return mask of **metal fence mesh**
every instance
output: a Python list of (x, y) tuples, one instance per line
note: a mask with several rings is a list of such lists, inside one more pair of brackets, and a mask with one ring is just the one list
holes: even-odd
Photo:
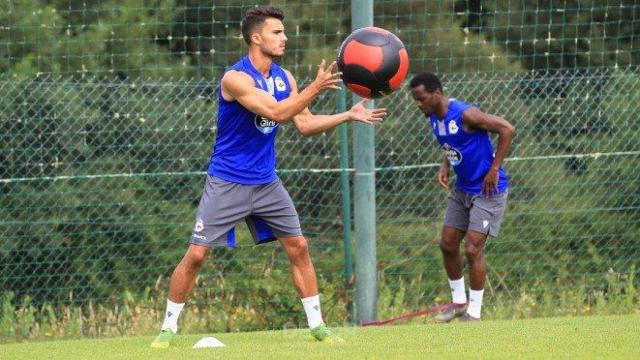
[[(239, 36), (239, 20), (252, 2), (162, 1), (31, 1), (0, 2), (0, 289), (16, 306), (79, 305), (82, 309), (118, 304), (132, 296), (140, 305), (138, 322), (158, 326), (170, 273), (186, 249), (215, 132), (217, 75), (244, 52)], [(439, 1), (375, 1), (375, 24), (397, 33), (410, 51), (412, 72), (435, 70), (442, 74), (446, 94), (477, 104), (483, 110), (503, 116), (517, 127), (518, 136), (505, 166), (511, 179), (508, 206), (500, 237), (490, 240), (486, 252), (488, 267), (486, 315), (497, 317), (536, 315), (535, 309), (558, 306), (577, 293), (586, 314), (591, 306), (611, 295), (616, 282), (631, 283), (627, 293), (636, 288), (640, 250), (640, 133), (639, 6), (632, 1), (565, 1), (561, 7), (549, 1)], [(379, 301), (380, 318), (449, 298), (438, 245), (446, 197), (435, 181), (440, 155), (427, 123), (416, 110), (405, 88), (376, 103), (389, 109), (389, 117), (376, 128), (376, 171)], [(239, 226), (239, 251), (215, 250), (202, 272), (184, 321), (191, 329), (244, 330), (297, 326), (305, 321), (289, 279), (287, 259), (277, 245), (253, 247), (243, 224)], [(343, 281), (342, 202), (341, 170), (338, 131), (305, 139), (290, 125), (283, 126), (278, 141), (278, 172), (298, 208), (318, 274), (326, 315), (330, 322), (343, 323), (354, 291)], [(349, 1), (273, 1), (287, 12), (288, 51), (282, 63), (296, 74), (301, 87), (310, 82), (309, 75), (321, 57), (331, 58), (350, 27)], [(318, 98), (311, 110), (317, 113), (336, 112), (337, 93)], [(126, 331), (137, 326), (116, 318), (104, 321)], [(559, 307), (559, 314), (577, 307)], [(207, 312), (216, 314), (210, 318), (196, 316)]]
[[(251, 1), (169, 0), (96, 0), (77, 2), (62, 0), (6, 0), (0, 3), (0, 45), (0, 71), (22, 74), (54, 73), (77, 77), (94, 76), (126, 78), (149, 77), (155, 78), (190, 77), (210, 79), (242, 55), (245, 49), (240, 32), (240, 23), (245, 11), (257, 3)], [(440, 72), (515, 71), (523, 69), (544, 70), (562, 68), (626, 67), (640, 63), (640, 8), (634, 0), (612, 0), (605, 2), (590, 0), (545, 1), (503, 0), (385, 0), (374, 2), (374, 24), (396, 33), (404, 42), (410, 55), (412, 72), (430, 69)], [(316, 1), (271, 1), (262, 3), (281, 7), (284, 11), (288, 43), (283, 63), (296, 75), (301, 76), (312, 70), (322, 57), (334, 58), (337, 47), (351, 30), (351, 2), (343, 0)]]
[[(558, 300), (558, 295), (580, 284), (588, 291), (602, 289), (607, 271), (622, 272), (637, 271), (638, 242), (634, 240), (638, 233), (638, 174), (634, 169), (638, 164), (640, 151), (639, 127), (635, 118), (640, 83), (637, 68), (618, 71), (602, 69), (585, 73), (570, 71), (548, 72), (534, 76), (493, 74), (452, 75), (445, 78), (445, 92), (479, 105), (483, 110), (503, 116), (516, 126), (518, 134), (511, 154), (505, 165), (510, 178), (509, 200), (503, 227), (497, 239), (490, 239), (485, 253), (488, 259), (488, 287), (495, 305), (496, 297), (504, 296), (514, 301), (525, 292), (537, 294), (548, 290), (550, 304)], [(378, 219), (378, 244), (381, 276), (391, 288), (404, 281), (410, 283), (404, 291), (414, 292), (414, 306), (446, 293), (447, 289), (437, 246), (446, 202), (444, 193), (437, 184), (436, 177), (440, 159), (427, 122), (415, 111), (410, 94), (400, 93), (390, 101), (394, 110), (391, 120), (380, 127), (376, 143)]]
[[(208, 85), (199, 81), (161, 82), (153, 81), (91, 82), (49, 77), (19, 81), (4, 76), (0, 87), (7, 96), (3, 99), (2, 204), (2, 287), (19, 295), (28, 295), (40, 302), (105, 300), (125, 290), (141, 291), (168, 275), (186, 246), (215, 129), (211, 120), (216, 102), (203, 94)], [(629, 272), (639, 253), (637, 216), (640, 203), (637, 167), (640, 153), (639, 127), (635, 118), (640, 90), (637, 68), (615, 71), (551, 72), (537, 76), (484, 74), (450, 75), (444, 79), (447, 93), (478, 104), (487, 111), (505, 116), (518, 127), (518, 140), (506, 165), (512, 183), (502, 235), (488, 244), (489, 283), (493, 290), (516, 297), (519, 288), (539, 281), (551, 283), (563, 276), (586, 279), (588, 285), (599, 286), (607, 269)], [(425, 120), (419, 115), (405, 91), (378, 102), (392, 109), (389, 118), (379, 127), (376, 141), (379, 266), (381, 288), (394, 292), (403, 281), (411, 282), (410, 291), (419, 292), (404, 306), (418, 306), (446, 292), (437, 245), (446, 197), (434, 181), (440, 157)], [(310, 138), (301, 137), (292, 126), (285, 126), (278, 140), (279, 172), (297, 206), (321, 276), (341, 287), (342, 223), (339, 153), (337, 131)], [(286, 259), (275, 246), (264, 249), (242, 249), (240, 260), (216, 257), (204, 276), (244, 277), (265, 277), (265, 267), (274, 266), (281, 272), (279, 279), (288, 282)], [(320, 98), (313, 111), (333, 112), (335, 94)], [(250, 245), (245, 236), (242, 248)], [(380, 311), (389, 311), (382, 302)], [(291, 299), (280, 299), (291, 306)], [(292, 289), (284, 290), (296, 298)]]

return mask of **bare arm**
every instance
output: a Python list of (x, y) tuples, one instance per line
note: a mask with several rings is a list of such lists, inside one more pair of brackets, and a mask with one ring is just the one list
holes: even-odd
[(332, 73), (335, 63), (335, 61), (324, 70), (324, 59), (319, 67), (316, 79), (307, 87), (299, 93), (293, 94), (286, 99), (278, 102), (268, 93), (261, 89), (255, 87), (253, 79), (247, 74), (237, 71), (230, 71), (225, 74), (221, 81), (222, 96), (229, 101), (236, 100), (244, 107), (253, 113), (278, 122), (286, 122), (305, 109), (319, 95), (321, 91), (328, 89), (340, 89), (337, 85), (340, 81), (340, 77), (341, 73)]
[(350, 119), (349, 118), (346, 112), (330, 115), (314, 115), (307, 109), (293, 118), (293, 122), (300, 133), (305, 136), (309, 136), (324, 132)]
[[(324, 132), (339, 125), (344, 122), (352, 120), (361, 121), (370, 124), (380, 121), (386, 114), (386, 109), (367, 109), (363, 106), (366, 101), (365, 99), (357, 104), (348, 111), (331, 115), (318, 115), (312, 114), (308, 108), (306, 108), (293, 117), (294, 124), (300, 133), (305, 136), (313, 135)], [(291, 87), (291, 96), (297, 94), (297, 82), (290, 72), (286, 71)]]
[(438, 181), (445, 191), (449, 191), (448, 178), (450, 170), (450, 167), (449, 162), (445, 154), (444, 156), (443, 154), (441, 166), (438, 172)]
[(485, 113), (476, 108), (468, 108), (463, 114), (463, 123), (471, 128), (481, 129), (498, 134), (498, 144), (495, 153), (495, 157), (492, 166), (492, 170), (497, 170), (502, 164), (507, 153), (511, 146), (515, 133), (515, 127), (503, 118), (495, 115)]
[(503, 118), (495, 115), (485, 113), (476, 108), (468, 108), (463, 114), (463, 124), (473, 129), (481, 129), (498, 134), (498, 143), (493, 162), (488, 174), (485, 178), (485, 182), (483, 186), (483, 192), (487, 194), (493, 193), (497, 185), (498, 171), (504, 160), (511, 146), (515, 133), (515, 127)]

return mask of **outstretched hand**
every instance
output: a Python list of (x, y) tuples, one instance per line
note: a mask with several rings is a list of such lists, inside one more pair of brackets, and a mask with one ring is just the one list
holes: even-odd
[(382, 121), (387, 114), (386, 112), (386, 108), (381, 108), (369, 109), (364, 107), (364, 105), (369, 99), (363, 99), (355, 104), (349, 111), (349, 116), (351, 120), (360, 121), (369, 124), (371, 124)]
[(339, 90), (341, 88), (337, 85), (342, 82), (341, 78), (342, 74), (343, 73), (339, 72), (332, 73), (336, 65), (336, 61), (333, 61), (325, 70), (325, 60), (323, 59), (319, 65), (316, 77), (317, 78), (313, 81), (320, 91), (327, 89)]

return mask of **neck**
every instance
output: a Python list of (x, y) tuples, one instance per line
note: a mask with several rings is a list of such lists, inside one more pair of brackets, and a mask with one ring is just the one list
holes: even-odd
[(444, 117), (448, 111), (448, 107), (449, 103), (448, 98), (444, 97), (443, 96), (438, 106), (435, 111), (436, 116), (439, 118), (444, 118)]
[(249, 59), (256, 70), (257, 70), (267, 78), (270, 74), (270, 69), (272, 62), (273, 64), (273, 59), (261, 52), (259, 48), (252, 46), (249, 50), (248, 55)]

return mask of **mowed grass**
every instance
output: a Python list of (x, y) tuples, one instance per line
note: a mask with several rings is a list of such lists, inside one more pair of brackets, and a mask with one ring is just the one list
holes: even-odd
[[(572, 358), (640, 359), (640, 315), (604, 316), (518, 320), (486, 321), (475, 323), (404, 325), (358, 328), (335, 328), (336, 332), (345, 339), (344, 343), (333, 344), (319, 343), (309, 339), (307, 330), (289, 330), (241, 333), (190, 335), (180, 335), (171, 349), (150, 349), (149, 344), (154, 337), (119, 338), (41, 342), (0, 345), (0, 359), (219, 359), (389, 359), (460, 358), (460, 356), (478, 358)], [(226, 344), (225, 348), (192, 349), (193, 344), (204, 335), (216, 337)]]

